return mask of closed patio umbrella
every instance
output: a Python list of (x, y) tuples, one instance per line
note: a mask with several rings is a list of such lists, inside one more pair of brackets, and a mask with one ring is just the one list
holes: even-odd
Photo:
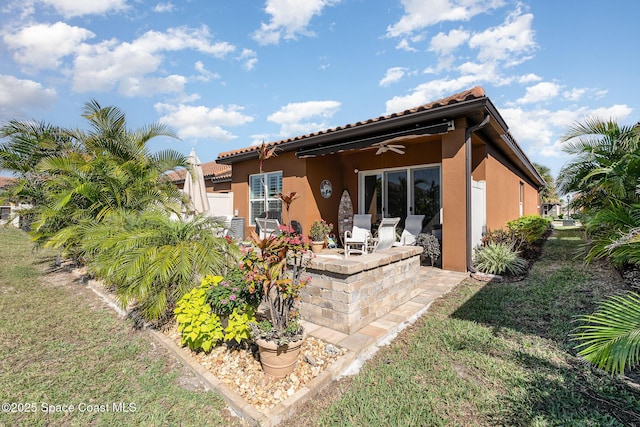
[(192, 170), (191, 172), (187, 171), (185, 178), (184, 187), (183, 191), (189, 196), (191, 204), (186, 211), (191, 214), (196, 214), (209, 212), (210, 208), (208, 196), (207, 195), (203, 172), (200, 161), (193, 149), (188, 157), (188, 161), (191, 166)]

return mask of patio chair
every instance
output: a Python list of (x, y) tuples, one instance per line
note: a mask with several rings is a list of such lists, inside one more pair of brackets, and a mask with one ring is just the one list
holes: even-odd
[(423, 226), (423, 222), (425, 215), (408, 215), (405, 221), (405, 227), (401, 235), (400, 240), (396, 245), (400, 246), (411, 245), (415, 245), (417, 235), (421, 233)]
[(370, 245), (372, 241), (371, 230), (371, 214), (355, 214), (353, 218), (353, 227), (351, 231), (347, 230), (344, 234), (344, 248), (345, 258), (348, 258), (351, 253), (366, 254), (369, 250)]
[(261, 240), (262, 239), (268, 238), (273, 235), (277, 235), (281, 233), (280, 227), (280, 223), (277, 219), (255, 218), (257, 235), (258, 234)]
[(400, 218), (383, 218), (378, 228), (378, 235), (375, 241), (375, 245), (373, 249), (374, 252), (385, 250), (391, 248), (396, 240), (396, 227), (400, 220)]

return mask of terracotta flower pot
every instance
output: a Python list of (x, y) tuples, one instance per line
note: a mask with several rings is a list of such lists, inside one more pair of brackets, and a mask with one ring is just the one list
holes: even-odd
[(265, 374), (269, 375), (275, 378), (282, 378), (292, 372), (298, 359), (300, 353), (301, 347), (304, 342), (304, 338), (297, 341), (291, 342), (286, 345), (279, 346), (274, 342), (261, 339), (256, 340), (259, 349), (261, 365)]
[(312, 252), (315, 253), (320, 253), (324, 247), (324, 242), (323, 240), (321, 241), (312, 241), (311, 246)]

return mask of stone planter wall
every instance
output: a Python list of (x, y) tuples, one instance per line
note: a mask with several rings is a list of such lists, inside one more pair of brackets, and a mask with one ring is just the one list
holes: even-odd
[(319, 256), (312, 260), (307, 268), (307, 272), (311, 277), (311, 283), (303, 289), (301, 307), (301, 311), (303, 319), (347, 334), (351, 334), (379, 318), (416, 296), (419, 280), (421, 247), (408, 246), (393, 248), (377, 253), (351, 257), (347, 260), (340, 256), (330, 257)]

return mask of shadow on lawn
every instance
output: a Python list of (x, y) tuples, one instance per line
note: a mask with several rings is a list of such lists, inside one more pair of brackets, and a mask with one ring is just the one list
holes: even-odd
[(611, 425), (640, 426), (640, 393), (626, 384), (595, 369), (576, 358), (571, 358), (559, 363), (522, 351), (515, 350), (510, 354), (516, 362), (529, 372), (525, 379), (521, 377), (512, 379), (512, 386), (524, 393), (507, 394), (504, 398), (507, 403), (504, 407), (501, 422), (510, 425), (542, 425), (607, 426)]
[(594, 368), (578, 359), (570, 335), (576, 326), (576, 316), (593, 312), (598, 301), (607, 295), (620, 289), (620, 281), (615, 271), (605, 263), (595, 263), (587, 268), (575, 257), (576, 249), (582, 242), (571, 234), (556, 232), (546, 245), (543, 254), (524, 281), (509, 283), (468, 283), (473, 295), (450, 315), (454, 318), (471, 321), (490, 327), (495, 338), (509, 341), (509, 350), (502, 356), (522, 367), (526, 375), (515, 375), (509, 380), (513, 389), (523, 391), (503, 397), (509, 402), (503, 409), (502, 422), (511, 425), (640, 425), (640, 391)]

